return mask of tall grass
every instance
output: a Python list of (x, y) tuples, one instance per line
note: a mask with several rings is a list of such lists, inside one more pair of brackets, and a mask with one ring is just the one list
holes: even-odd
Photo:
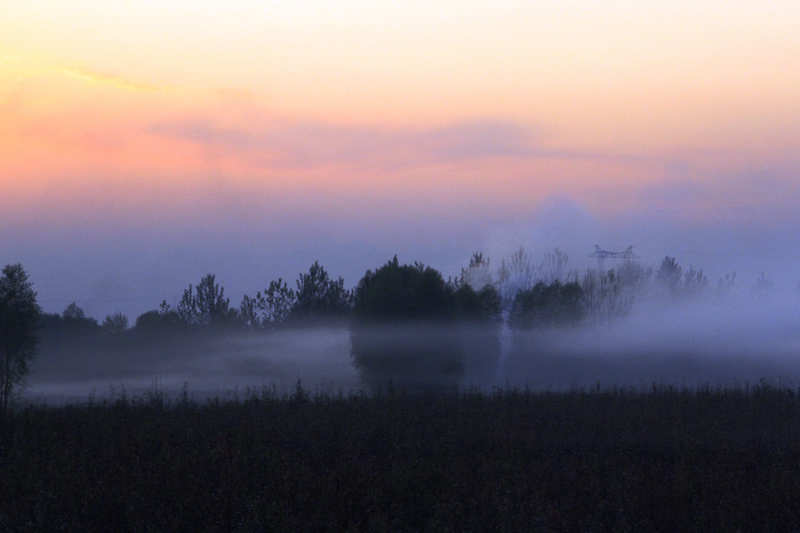
[(614, 389), (575, 390), (564, 394), (498, 389), (494, 393), (408, 394), (392, 389), (376, 394), (317, 394), (299, 388), (287, 396), (268, 390), (194, 403), (187, 393), (170, 399), (157, 391), (137, 398), (126, 395), (60, 407), (32, 406), (15, 411), (3, 424), (0, 457), (0, 531), (328, 531), (625, 530), (797, 530), (800, 526), (800, 396), (797, 391), (761, 385), (735, 389), (654, 387), (650, 390)]

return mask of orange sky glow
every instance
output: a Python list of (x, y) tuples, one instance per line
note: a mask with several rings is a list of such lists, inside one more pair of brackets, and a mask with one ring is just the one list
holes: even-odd
[(404, 3), (310, 0), (306, 2), (116, 2), (85, 0), (77, 2), (18, 2), (8, 7), (0, 21), (0, 170), (3, 208), (16, 213), (43, 202), (57, 202), (65, 209), (89, 200), (135, 211), (214, 180), (233, 195), (307, 196), (321, 205), (391, 198), (411, 204), (424, 192), (429, 209), (455, 213), (470, 203), (479, 212), (522, 212), (551, 194), (571, 194), (598, 210), (624, 209), (636, 201), (635, 188), (676, 179), (710, 181), (755, 170), (773, 172), (791, 181), (800, 164), (800, 31), (800, 4), (793, 2), (594, 2), (413, 2)]

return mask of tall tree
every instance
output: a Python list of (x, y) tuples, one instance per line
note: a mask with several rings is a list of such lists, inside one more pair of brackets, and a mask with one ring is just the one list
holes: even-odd
[(494, 279), (490, 267), (490, 259), (481, 252), (477, 251), (471, 256), (468, 267), (462, 268), (459, 276), (457, 280), (457, 285), (468, 285), (477, 291), (485, 287), (494, 285)]
[(296, 303), (296, 294), (281, 277), (276, 280), (272, 280), (269, 285), (263, 292), (259, 291), (254, 298), (244, 294), (240, 308), (240, 319), (245, 326), (261, 328), (276, 328), (286, 323)]
[(512, 254), (508, 259), (503, 259), (500, 266), (497, 279), (497, 286), (504, 303), (506, 305), (512, 302), (517, 292), (531, 288), (539, 275), (537, 267), (528, 253), (524, 248), (520, 247), (517, 251)]
[(6, 414), (15, 387), (21, 383), (28, 371), (29, 360), (33, 357), (38, 339), (36, 333), (41, 313), (32, 284), (21, 264), (7, 265), (0, 280), (0, 413)]
[(672, 295), (676, 295), (679, 291), (683, 272), (682, 268), (674, 257), (666, 256), (663, 260), (656, 274), (656, 281)]
[(239, 315), (239, 319), (242, 325), (249, 328), (254, 328), (261, 327), (261, 321), (258, 315), (257, 307), (259, 292), (254, 299), (245, 293), (240, 304)]
[(233, 319), (236, 311), (230, 308), (230, 300), (224, 296), (224, 288), (216, 282), (215, 274), (206, 274), (195, 288), (191, 284), (185, 290), (177, 308), (178, 315), (185, 324), (197, 326), (217, 325), (228, 322)]
[(316, 260), (310, 267), (308, 272), (300, 274), (296, 283), (297, 289), (295, 294), (296, 300), (289, 315), (292, 320), (303, 321), (327, 321), (345, 318), (350, 312), (351, 293), (344, 288), (344, 278), (332, 279), (322, 265)]
[(262, 315), (262, 321), (264, 325), (276, 326), (285, 323), (288, 319), (297, 299), (295, 293), (281, 277), (276, 280), (272, 280), (263, 295), (258, 294), (258, 307)]

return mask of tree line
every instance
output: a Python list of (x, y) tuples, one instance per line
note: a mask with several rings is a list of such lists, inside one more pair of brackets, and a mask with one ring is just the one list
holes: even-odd
[[(184, 333), (241, 331), (262, 332), (313, 326), (337, 326), (350, 328), (353, 361), (367, 383), (395, 379), (405, 382), (461, 376), (467, 360), (491, 368), (499, 353), (499, 327), (504, 320), (515, 330), (568, 327), (613, 321), (629, 314), (637, 303), (652, 297), (675, 303), (708, 294), (711, 288), (703, 270), (682, 267), (674, 257), (666, 256), (655, 271), (631, 260), (609, 270), (568, 271), (568, 256), (557, 249), (546, 254), (541, 262), (534, 262), (522, 248), (493, 268), (488, 257), (477, 251), (457, 276), (446, 279), (438, 270), (420, 263), (401, 264), (396, 256), (377, 269), (367, 271), (354, 288), (346, 289), (342, 277), (334, 278), (317, 260), (297, 278), (293, 287), (280, 277), (252, 295), (245, 294), (236, 308), (213, 273), (203, 276), (196, 285), (187, 285), (175, 307), (163, 300), (158, 308), (139, 315), (131, 328), (126, 315), (115, 312), (99, 323), (73, 302), (60, 314), (41, 312), (32, 284), (21, 264), (5, 266), (0, 283), (0, 409), (6, 409), (16, 383), (22, 381), (40, 338), (55, 338), (59, 342), (101, 337), (109, 342), (132, 343), (143, 338), (159, 340)], [(714, 295), (720, 298), (736, 289), (736, 274), (728, 274), (718, 281)], [(754, 295), (764, 295), (773, 286), (763, 273), (753, 288)]]
[[(353, 320), (369, 322), (404, 319), (471, 319), (498, 318), (504, 309), (509, 310), (511, 323), (518, 328), (561, 326), (589, 321), (607, 321), (627, 315), (638, 301), (656, 297), (670, 301), (681, 301), (707, 295), (712, 288), (706, 275), (693, 267), (684, 269), (674, 257), (665, 256), (658, 269), (647, 268), (632, 260), (607, 270), (587, 269), (583, 274), (565, 269), (568, 257), (558, 249), (546, 255), (541, 263), (534, 262), (521, 248), (492, 271), (489, 259), (478, 251), (458, 276), (445, 279), (440, 272), (419, 262), (402, 266), (396, 256), (374, 272), (369, 269), (353, 289), (345, 289), (343, 277), (333, 278), (317, 260), (304, 272), (299, 274), (293, 288), (282, 278), (269, 281), (266, 287), (252, 295), (244, 294), (237, 308), (226, 295), (224, 287), (212, 272), (185, 288), (175, 307), (163, 300), (159, 306), (138, 316), (132, 325), (123, 313), (108, 314), (101, 323), (90, 317), (74, 301), (61, 313), (42, 313), (41, 328), (117, 335), (132, 330), (165, 332), (174, 329), (238, 328), (265, 330), (313, 325), (347, 325)], [(736, 285), (736, 273), (729, 273), (719, 280), (713, 294), (722, 296), (733, 291)], [(762, 272), (751, 290), (758, 295), (769, 292), (772, 284)]]

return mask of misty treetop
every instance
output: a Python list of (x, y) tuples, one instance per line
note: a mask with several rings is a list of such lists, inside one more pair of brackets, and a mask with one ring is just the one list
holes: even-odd
[(664, 288), (672, 297), (689, 297), (696, 296), (702, 293), (708, 285), (708, 281), (702, 270), (697, 270), (692, 267), (684, 271), (675, 258), (667, 256), (665, 257), (656, 273), (656, 280), (663, 290)]
[(643, 267), (635, 262), (627, 261), (617, 268), (604, 271), (591, 269), (586, 271), (581, 281), (582, 298), (581, 303), (585, 311), (585, 317), (594, 323), (610, 323), (615, 320), (628, 315), (632, 310), (636, 301), (645, 298), (652, 278), (652, 269)]

